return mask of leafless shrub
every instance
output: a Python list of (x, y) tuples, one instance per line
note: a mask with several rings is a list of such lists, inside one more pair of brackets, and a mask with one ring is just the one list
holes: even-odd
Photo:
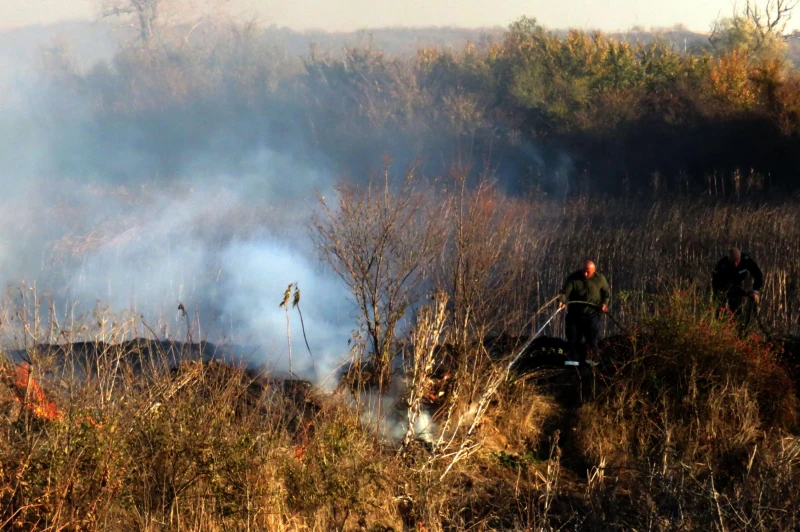
[(418, 302), (423, 293), (426, 276), (442, 244), (443, 232), (442, 221), (448, 206), (434, 202), (429, 189), (422, 187), (414, 168), (409, 169), (396, 191), (390, 181), (388, 163), (380, 188), (372, 183), (364, 189), (343, 182), (337, 189), (337, 208), (330, 208), (324, 198), (320, 198), (322, 213), (313, 220), (313, 235), (324, 258), (348, 286), (358, 310), (359, 323), (365, 330), (374, 372), (374, 383), (385, 383), (389, 382), (392, 347), (400, 322), (411, 305)]

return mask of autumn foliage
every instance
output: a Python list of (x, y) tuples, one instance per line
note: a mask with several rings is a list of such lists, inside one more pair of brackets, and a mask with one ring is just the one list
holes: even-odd
[[(60, 98), (76, 97), (93, 110), (96, 121), (80, 125), (89, 139), (105, 146), (135, 129), (140, 147), (153, 155), (156, 174), (173, 176), (197, 150), (218, 149), (217, 164), (239, 165), (241, 156), (268, 138), (275, 149), (295, 150), (299, 147), (322, 155), (346, 175), (363, 175), (379, 165), (385, 153), (409, 163), (420, 157), (430, 173), (445, 169), (460, 150), (476, 169), (489, 165), (513, 190), (559, 193), (590, 192), (675, 194), (704, 191), (708, 174), (727, 179), (735, 172), (771, 176), (765, 189), (792, 190), (798, 161), (798, 76), (783, 55), (757, 53), (745, 46), (685, 48), (659, 38), (645, 42), (619, 39), (600, 32), (571, 31), (565, 34), (551, 32), (532, 19), (523, 18), (511, 24), (501, 37), (450, 49), (426, 47), (409, 56), (391, 54), (370, 45), (351, 46), (328, 54), (312, 51), (304, 58), (282, 54), (257, 27), (217, 26), (188, 44), (177, 35), (145, 48), (123, 48), (112, 61), (81, 70), (63, 53), (48, 54), (47, 79)], [(72, 125), (74, 118), (65, 107), (48, 109), (57, 124)], [(84, 164), (103, 165), (107, 162), (89, 159)], [(232, 133), (234, 142), (218, 143)]]

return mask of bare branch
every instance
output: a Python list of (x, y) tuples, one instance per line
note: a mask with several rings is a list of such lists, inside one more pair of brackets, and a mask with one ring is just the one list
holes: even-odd
[(763, 7), (760, 7), (755, 0), (747, 0), (745, 8), (744, 16), (752, 22), (762, 39), (768, 35), (782, 35), (788, 22), (791, 18), (793, 9), (797, 6), (799, 0), (767, 0)]
[(371, 184), (365, 190), (345, 184), (338, 186), (338, 208), (332, 211), (321, 198), (322, 213), (314, 219), (314, 238), (324, 258), (347, 285), (353, 297), (369, 341), (375, 382), (388, 383), (391, 348), (397, 328), (407, 309), (419, 299), (426, 273), (443, 243), (444, 211), (446, 207), (431, 200), (431, 194), (416, 190), (417, 180), (412, 167), (396, 192), (390, 190), (388, 174), (384, 176), (385, 183), (378, 188)]

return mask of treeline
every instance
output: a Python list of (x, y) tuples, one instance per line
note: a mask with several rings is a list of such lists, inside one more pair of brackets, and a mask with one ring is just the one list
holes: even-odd
[[(603, 34), (572, 31), (565, 35), (549, 32), (534, 20), (524, 18), (512, 23), (500, 39), (471, 44), (458, 51), (424, 47), (414, 56), (387, 54), (367, 43), (333, 54), (317, 52), (312, 45), (304, 58), (287, 54), (255, 26), (221, 25), (202, 27), (192, 34), (161, 39), (158, 45), (125, 47), (111, 60), (80, 70), (64, 48), (51, 48), (41, 61), (58, 97), (52, 100), (56, 125), (79, 127), (86, 150), (76, 149), (74, 127), (61, 127), (53, 144), (61, 153), (56, 170), (124, 175), (143, 172), (141, 165), (109, 164), (96, 150), (135, 152), (145, 170), (168, 176), (184, 171), (200, 154), (227, 169), (238, 166), (246, 153), (266, 146), (335, 162), (338, 173), (361, 176), (389, 154), (402, 164), (420, 158), (431, 173), (445, 170), (457, 159), (469, 159), (475, 167), (490, 167), (510, 190), (552, 193), (599, 192), (618, 194), (706, 193), (728, 195), (794, 191), (800, 159), (799, 143), (800, 76), (785, 59), (785, 44), (778, 38), (755, 45), (740, 35), (717, 35), (710, 50), (684, 50), (656, 39), (644, 44), (615, 39)], [(87, 102), (78, 113), (68, 99), (76, 96)]]

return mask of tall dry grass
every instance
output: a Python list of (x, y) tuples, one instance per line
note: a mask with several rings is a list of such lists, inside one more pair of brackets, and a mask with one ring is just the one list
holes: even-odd
[[(712, 268), (730, 247), (740, 247), (757, 261), (765, 275), (764, 296), (760, 304), (760, 315), (765, 327), (780, 333), (797, 333), (800, 304), (800, 267), (795, 259), (800, 251), (800, 211), (793, 202), (777, 204), (759, 204), (687, 198), (654, 201), (642, 203), (610, 198), (583, 198), (563, 203), (534, 200), (526, 204), (526, 215), (518, 220), (528, 234), (525, 256), (526, 271), (520, 275), (516, 285), (525, 298), (534, 297), (533, 305), (544, 302), (559, 289), (565, 275), (578, 268), (584, 259), (593, 259), (609, 280), (613, 291), (612, 312), (623, 320), (632, 322), (658, 312), (660, 307), (652, 304), (653, 295), (669, 293), (675, 287), (694, 285), (701, 289), (701, 297), (708, 295)], [(606, 332), (615, 332), (610, 324)]]
[[(377, 472), (371, 482), (366, 475), (370, 466), (379, 471), (386, 465), (372, 461), (380, 447), (375, 435), (361, 427), (357, 414), (333, 397), (323, 403), (315, 398), (310, 382), (273, 379), (206, 351), (209, 344), (138, 339), (132, 341), (125, 323), (105, 327), (89, 342), (73, 342), (57, 329), (52, 337), (32, 337), (24, 352), (31, 378), (58, 407), (58, 416), (43, 416), (25, 406), (29, 393), (6, 375), (16, 363), (2, 360), (0, 431), (0, 527), (23, 530), (220, 530), (235, 529), (274, 530), (342, 530), (349, 522), (374, 513), (385, 478)], [(36, 335), (33, 325), (23, 327), (25, 334)]]
[[(406, 329), (411, 356), (399, 402), (407, 416), (401, 453), (346, 398), (346, 386), (331, 394), (316, 393), (306, 382), (276, 380), (225, 360), (208, 361), (210, 346), (187, 334), (187, 342), (161, 341), (134, 314), (113, 315), (101, 307), (93, 315), (63, 323), (34, 290), (26, 289), (3, 305), (0, 333), (6, 344), (26, 350), (29, 378), (20, 387), (11, 362), (3, 359), (0, 393), (0, 526), (20, 530), (449, 530), (590, 529), (791, 530), (800, 524), (796, 486), (800, 478), (800, 444), (794, 432), (798, 405), (774, 349), (752, 335), (741, 336), (729, 323), (716, 319), (707, 291), (710, 269), (726, 248), (736, 244), (755, 256), (767, 276), (761, 314), (767, 327), (791, 332), (797, 310), (797, 210), (790, 205), (757, 205), (686, 199), (637, 204), (616, 200), (581, 199), (564, 203), (506, 196), (487, 184), (476, 190), (458, 189), (441, 192), (448, 216), (430, 219), (447, 238), (421, 285), (441, 290), (427, 311), (416, 300), (391, 342), (401, 349)], [(508, 380), (480, 338), (493, 335), (524, 335), (547, 315), (532, 316), (559, 288), (564, 275), (586, 258), (593, 258), (614, 287), (612, 311), (630, 330), (602, 355), (613, 364), (593, 374), (537, 374), (528, 380)], [(61, 414), (48, 418), (35, 408), (34, 381)], [(436, 423), (424, 442), (417, 438), (414, 420), (430, 414)]]

